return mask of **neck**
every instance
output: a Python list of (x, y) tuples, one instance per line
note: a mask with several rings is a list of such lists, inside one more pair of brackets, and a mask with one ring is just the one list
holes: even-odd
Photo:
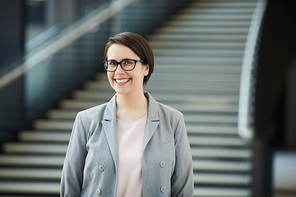
[(143, 90), (140, 94), (140, 92), (136, 94), (129, 95), (117, 94), (117, 98), (116, 102), (117, 106), (117, 118), (121, 120), (136, 120), (144, 116), (148, 111), (148, 101), (144, 95)]
[(129, 95), (117, 94), (117, 107), (120, 109), (133, 110), (145, 107), (147, 107), (147, 101), (146, 97), (145, 97), (143, 92), (131, 95)]

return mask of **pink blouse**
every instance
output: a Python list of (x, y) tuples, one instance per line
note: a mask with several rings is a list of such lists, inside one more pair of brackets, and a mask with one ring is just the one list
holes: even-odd
[(119, 165), (117, 179), (117, 192), (116, 197), (131, 197), (129, 196), (138, 197), (143, 197), (142, 186), (142, 158), (144, 139), (147, 121), (147, 113), (144, 117), (136, 121), (129, 122), (125, 121), (117, 120), (117, 131), (118, 141), (119, 161)]

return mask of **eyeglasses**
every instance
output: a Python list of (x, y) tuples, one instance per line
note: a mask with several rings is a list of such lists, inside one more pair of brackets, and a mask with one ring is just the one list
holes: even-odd
[(142, 60), (126, 59), (125, 59), (120, 62), (118, 62), (114, 60), (109, 60), (103, 61), (104, 68), (109, 72), (115, 72), (118, 67), (118, 65), (120, 65), (122, 69), (126, 71), (130, 71), (134, 69), (136, 65), (137, 62), (144, 62), (146, 61)]

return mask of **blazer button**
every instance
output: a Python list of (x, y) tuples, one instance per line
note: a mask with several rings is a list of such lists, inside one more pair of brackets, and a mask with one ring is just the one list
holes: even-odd
[(99, 189), (97, 189), (96, 192), (99, 196), (101, 194), (101, 190)]
[(160, 190), (163, 194), (165, 191), (165, 187), (163, 185), (160, 189)]
[(99, 170), (103, 172), (104, 171), (104, 167), (105, 166), (101, 165), (99, 166)]
[(163, 169), (165, 165), (165, 162), (160, 162), (160, 165)]

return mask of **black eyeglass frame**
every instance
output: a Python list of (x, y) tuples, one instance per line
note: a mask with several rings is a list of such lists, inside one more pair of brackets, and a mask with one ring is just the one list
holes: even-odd
[[(129, 71), (133, 70), (136, 66), (136, 63), (139, 62), (145, 63), (147, 61), (141, 60), (127, 59), (123, 59), (122, 61), (118, 62), (114, 60), (106, 60), (102, 62), (102, 63), (104, 67), (107, 71), (108, 72), (115, 72), (117, 70), (118, 66), (119, 64), (124, 71)], [(127, 60), (131, 60), (135, 62), (134, 65), (135, 66), (131, 69), (124, 69), (122, 65), (122, 62), (127, 61)], [(116, 68), (113, 70), (112, 71), (108, 70), (106, 66), (105, 65), (106, 62), (113, 62), (117, 64)]]

